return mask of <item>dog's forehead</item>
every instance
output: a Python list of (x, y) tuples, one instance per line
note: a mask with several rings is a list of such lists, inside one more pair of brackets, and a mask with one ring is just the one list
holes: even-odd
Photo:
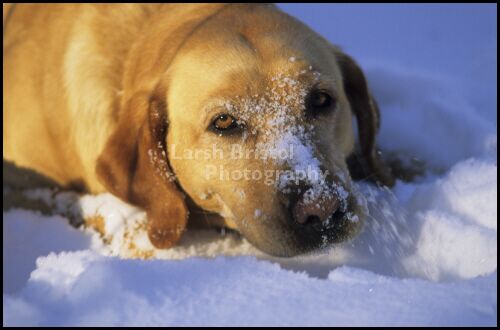
[[(220, 106), (220, 103), (229, 103), (240, 109), (254, 105), (257, 109), (261, 108), (271, 110), (278, 105), (282, 106), (286, 105), (290, 111), (299, 110), (311, 89), (319, 85), (330, 90), (335, 89), (335, 80), (331, 75), (320, 73), (319, 68), (314, 66), (305, 58), (298, 54), (291, 52), (285, 56), (276, 57), (266, 62), (244, 54), (232, 55), (223, 52), (220, 57), (197, 53), (190, 53), (177, 60), (175, 65), (171, 71), (170, 95), (175, 96), (183, 106), (190, 102), (190, 108), (205, 109), (214, 105)], [(196, 91), (196, 97), (193, 97), (193, 91)]]
[(243, 120), (248, 121), (254, 121), (258, 119), (265, 118), (271, 126), (276, 121), (288, 122), (297, 119), (299, 114), (303, 112), (305, 108), (305, 101), (318, 76), (313, 79), (305, 76), (308, 72), (305, 70), (301, 70), (295, 74), (285, 73), (279, 73), (267, 77), (254, 89), (247, 89), (240, 94), (232, 95), (223, 100), (224, 106), (227, 110), (236, 114)]
[[(259, 45), (255, 48), (256, 39), (232, 31), (217, 35), (208, 41), (196, 38), (191, 40), (177, 56), (170, 69), (170, 83), (167, 102), (172, 109), (190, 109), (189, 115), (182, 111), (173, 111), (169, 116), (181, 117), (178, 122), (185, 122), (189, 120), (202, 126), (215, 116), (225, 110), (239, 119), (248, 123), (254, 122), (254, 127), (266, 127), (278, 121), (290, 123), (303, 117), (306, 98), (314, 88), (328, 90), (336, 94), (341, 78), (329, 63), (316, 56), (312, 56), (310, 51), (297, 46), (295, 47), (276, 36), (268, 37), (267, 49), (263, 52), (262, 40), (258, 41)], [(263, 120), (262, 125), (255, 123)]]
[[(205, 22), (191, 34), (177, 54), (169, 70), (176, 73), (176, 79), (181, 79), (184, 84), (183, 90), (196, 91), (198, 100), (207, 100), (214, 96), (226, 93), (225, 97), (246, 96), (265, 93), (268, 89), (284, 83), (279, 77), (287, 77), (303, 84), (308, 81), (310, 88), (316, 77), (311, 74), (315, 71), (322, 72), (323, 78), (331, 82), (328, 87), (335, 87), (335, 79), (339, 80), (340, 76), (334, 65), (335, 61), (328, 44), (314, 32), (304, 25), (278, 10), (274, 10), (272, 6), (237, 5), (227, 7), (224, 11)], [(175, 94), (179, 95), (182, 90), (178, 89)], [(192, 98), (192, 94), (186, 96)], [(286, 91), (282, 90), (284, 96)]]
[(295, 76), (298, 72), (312, 68), (332, 77), (336, 76), (334, 68), (327, 59), (332, 60), (332, 55), (324, 56), (326, 47), (317, 45), (318, 41), (302, 42), (291, 40), (289, 34), (268, 33), (256, 36), (249, 33), (231, 29), (222, 31), (217, 30), (190, 38), (176, 56), (172, 64), (172, 71), (182, 71), (182, 75), (189, 74), (195, 79), (200, 79), (215, 87), (228, 80), (236, 88), (250, 86), (266, 81), (270, 78), (281, 75)]

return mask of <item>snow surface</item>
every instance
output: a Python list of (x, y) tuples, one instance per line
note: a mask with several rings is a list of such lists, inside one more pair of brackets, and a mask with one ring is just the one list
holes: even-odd
[(109, 194), (95, 196), (34, 190), (25, 193), (31, 198), (44, 200), (60, 213), (82, 212), (101, 231), (74, 229), (61, 215), (47, 216), (26, 210), (11, 210), (3, 213), (3, 325), (411, 325), (497, 325), (497, 200), (496, 5), (310, 5), (290, 4), (280, 6), (344, 49), (362, 65), (382, 112), (382, 127), (378, 140), (383, 149), (399, 151), (424, 159), (430, 168), (426, 176), (412, 183), (399, 182), (391, 191), (360, 182), (358, 189), (366, 196), (371, 216), (360, 235), (353, 240), (313, 254), (288, 259), (272, 258), (260, 252), (235, 233), (204, 230), (188, 231), (178, 247), (160, 252), (151, 246), (144, 230), (145, 212), (121, 202)]

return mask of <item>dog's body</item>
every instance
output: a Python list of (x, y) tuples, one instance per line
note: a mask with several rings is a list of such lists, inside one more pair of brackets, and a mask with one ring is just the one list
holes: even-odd
[[(362, 73), (351, 59), (300, 23), (269, 5), (229, 5), (225, 4), (159, 5), (129, 4), (124, 5), (19, 5), (4, 9), (4, 158), (21, 167), (29, 168), (54, 180), (61, 186), (79, 186), (92, 193), (110, 192), (125, 200), (146, 208), (150, 221), (150, 238), (157, 247), (169, 247), (177, 241), (186, 223), (188, 214), (184, 192), (201, 208), (221, 215), (226, 225), (237, 229), (263, 250), (280, 255), (293, 255), (318, 245), (306, 241), (316, 239), (316, 234), (305, 237), (288, 224), (276, 188), (267, 187), (259, 182), (236, 184), (204, 179), (201, 175), (203, 163), (172, 159), (172, 146), (181, 151), (189, 148), (228, 143), (200, 128), (200, 118), (211, 111), (209, 106), (216, 93), (219, 100), (246, 97), (246, 105), (252, 97), (279, 88), (293, 90), (307, 98), (310, 89), (333, 90), (336, 113), (315, 124), (303, 124), (304, 100), (281, 99), (274, 103), (286, 104), (290, 115), (297, 119), (290, 125), (314, 130), (314, 148), (309, 141), (305, 144), (324, 167), (334, 174), (329, 180), (351, 192), (351, 184), (345, 160), (353, 151), (354, 143), (351, 120), (351, 111), (358, 116), (362, 153), (366, 158), (364, 165), (369, 173), (384, 184), (392, 184), (391, 178), (378, 161), (374, 146), (374, 138), (378, 125), (376, 106), (370, 96)], [(348, 225), (342, 222), (347, 227), (327, 237), (329, 242), (348, 238), (360, 225)], [(266, 168), (271, 165), (254, 160), (231, 164), (226, 160), (216, 162), (230, 167)], [(263, 213), (268, 222), (259, 225), (247, 224), (247, 213)], [(318, 211), (303, 203), (303, 207), (292, 211), (295, 218)], [(350, 202), (345, 211), (363, 217), (363, 211)], [(246, 126), (258, 125), (254, 116), (245, 117)], [(340, 204), (335, 200), (323, 201), (322, 212), (332, 204)], [(315, 93), (324, 107), (325, 92)], [(275, 77), (285, 77), (282, 83), (274, 84)], [(266, 123), (272, 120), (266, 112), (262, 117)], [(240, 202), (229, 193), (240, 194)], [(171, 178), (172, 171), (178, 179), (175, 183)], [(284, 168), (275, 164), (271, 168)]]
[[(52, 178), (63, 186), (84, 183), (88, 192), (99, 193), (107, 190), (98, 180), (95, 169), (95, 164), (107, 140), (115, 128), (119, 114), (120, 102), (124, 87), (122, 79), (126, 65), (126, 57), (135, 40), (139, 37), (139, 31), (154, 9), (143, 5), (17, 5), (8, 22), (4, 37), (4, 141), (4, 157), (15, 161), (17, 165), (33, 169)], [(179, 14), (174, 7), (167, 10), (179, 18)]]

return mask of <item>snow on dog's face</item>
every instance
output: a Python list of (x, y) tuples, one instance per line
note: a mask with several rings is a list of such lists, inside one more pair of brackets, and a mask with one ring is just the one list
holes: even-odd
[[(366, 214), (363, 199), (354, 191), (345, 159), (352, 153), (354, 142), (350, 99), (346, 92), (346, 81), (335, 49), (319, 37), (295, 22), (287, 25), (287, 30), (272, 28), (273, 34), (260, 34), (266, 27), (252, 28), (247, 26), (221, 31), (217, 27), (226, 18), (222, 17), (196, 33), (183, 48), (168, 71), (167, 113), (169, 122), (167, 145), (170, 164), (181, 187), (197, 205), (205, 210), (220, 214), (228, 226), (236, 229), (261, 250), (274, 255), (291, 256), (352, 237), (359, 229)], [(362, 91), (365, 97), (369, 96), (368, 91)]]
[[(181, 45), (150, 100), (148, 119), (141, 130), (138, 163), (132, 183), (119, 185), (110, 179), (110, 188), (132, 187), (132, 194), (127, 194), (146, 206), (150, 224), (149, 237), (157, 247), (168, 247), (180, 237), (187, 213), (181, 194), (177, 192), (172, 177), (197, 206), (206, 211), (218, 214), (224, 225), (236, 229), (261, 250), (277, 256), (291, 256), (352, 237), (359, 229), (366, 215), (363, 200), (354, 190), (346, 161), (355, 149), (351, 115), (357, 114), (362, 157), (361, 168), (383, 183), (390, 182), (377, 160), (374, 139), (378, 124), (375, 104), (369, 94), (364, 76), (354, 61), (303, 25), (283, 13), (265, 6), (244, 7), (229, 6), (198, 26)], [(116, 172), (112, 167), (100, 166), (105, 178)], [(122, 141), (128, 134), (125, 128), (116, 139)], [(114, 161), (116, 154), (109, 151), (107, 158)], [(137, 104), (146, 104), (139, 94)], [(123, 154), (120, 144), (114, 151)]]

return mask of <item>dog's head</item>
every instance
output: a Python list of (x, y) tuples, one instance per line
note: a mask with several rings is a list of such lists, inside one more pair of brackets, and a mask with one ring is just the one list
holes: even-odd
[(114, 194), (147, 208), (150, 221), (150, 237), (155, 245), (167, 248), (178, 239), (187, 219), (187, 211), (181, 190), (203, 209), (220, 214), (228, 226), (236, 229), (258, 248), (273, 255), (290, 256), (351, 237), (358, 231), (366, 215), (362, 199), (354, 190), (346, 160), (354, 151), (353, 114), (357, 119), (359, 134), (361, 164), (365, 172), (383, 184), (392, 185), (392, 177), (378, 159), (374, 141), (379, 119), (376, 105), (369, 92), (363, 73), (353, 60), (303, 25), (277, 10), (259, 6), (248, 8), (223, 8), (195, 27), (183, 41), (156, 85), (153, 92), (138, 92), (124, 105), (132, 110), (123, 115), (98, 164), (98, 171), (105, 184)]

